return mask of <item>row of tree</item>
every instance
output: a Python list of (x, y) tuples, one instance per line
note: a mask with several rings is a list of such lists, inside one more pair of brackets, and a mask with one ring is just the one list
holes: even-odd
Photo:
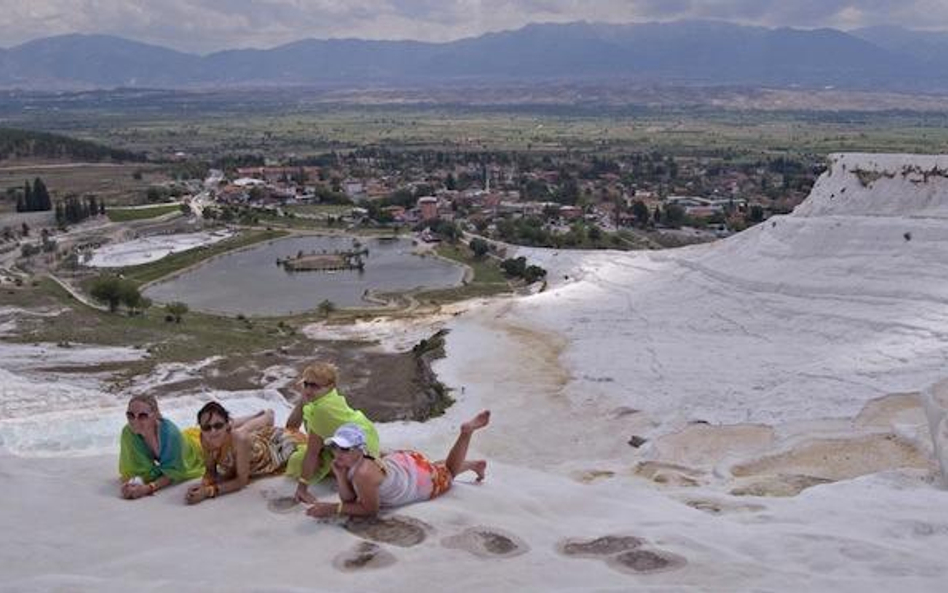
[(90, 217), (105, 214), (105, 202), (97, 200), (95, 196), (86, 196), (83, 200), (76, 196), (67, 196), (65, 200), (56, 204), (56, 221), (59, 226), (64, 226), (70, 224), (76, 224)]
[[(132, 316), (152, 306), (152, 301), (141, 294), (136, 283), (127, 279), (112, 275), (104, 275), (96, 279), (92, 285), (90, 293), (93, 298), (109, 306), (110, 312), (116, 312), (120, 305), (124, 305)], [(189, 310), (188, 306), (181, 302), (172, 302), (165, 305), (165, 321), (180, 323), (183, 317)]]
[(31, 158), (63, 159), (77, 161), (145, 161), (145, 154), (105, 146), (88, 141), (80, 140), (57, 134), (7, 128), (0, 128), (0, 160), (11, 158)]
[(31, 185), (29, 181), (25, 181), (22, 192), (17, 193), (17, 199), (16, 212), (25, 212), (48, 211), (52, 209), (52, 202), (47, 188), (41, 179), (38, 176)]
[(521, 256), (516, 258), (507, 258), (501, 263), (501, 267), (507, 276), (523, 278), (528, 283), (533, 283), (546, 277), (547, 271), (542, 267), (535, 265), (528, 265), (525, 257)]

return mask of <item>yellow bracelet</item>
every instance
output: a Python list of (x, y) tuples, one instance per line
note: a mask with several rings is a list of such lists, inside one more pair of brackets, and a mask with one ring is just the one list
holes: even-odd
[(309, 481), (306, 479), (302, 477), (299, 477), (297, 481), (299, 482), (297, 483), (305, 486), (307, 486), (309, 485)]
[(336, 513), (337, 515), (341, 515), (342, 514), (343, 504), (345, 504), (341, 501), (340, 501), (337, 506)]

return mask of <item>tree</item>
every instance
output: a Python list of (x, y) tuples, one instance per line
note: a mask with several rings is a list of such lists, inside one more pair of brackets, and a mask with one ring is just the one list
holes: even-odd
[(165, 308), (168, 314), (174, 319), (175, 323), (180, 323), (183, 316), (189, 311), (189, 307), (185, 303), (178, 301), (167, 304)]
[(488, 243), (483, 239), (477, 237), (472, 239), (469, 243), (469, 247), (473, 253), (476, 258), (481, 259), (488, 253), (490, 248)]
[(336, 306), (331, 300), (325, 299), (318, 304), (317, 309), (320, 314), (324, 317), (328, 317), (332, 312), (336, 310)]
[(151, 304), (150, 300), (143, 298), (137, 286), (131, 281), (122, 279), (120, 282), (120, 300), (133, 315), (138, 310), (147, 308)]
[(525, 268), (523, 276), (527, 283), (533, 283), (543, 278), (547, 275), (547, 271), (542, 267), (535, 265), (530, 265)]
[(32, 190), (29, 181), (24, 181), (24, 202), (25, 206), (23, 211), (31, 212), (36, 210), (35, 203)]
[(52, 205), (49, 193), (43, 181), (38, 177), (34, 179), (33, 188), (33, 198), (36, 211), (47, 211), (52, 209)]
[(156, 186), (152, 186), (147, 189), (146, 194), (146, 198), (148, 202), (159, 202), (164, 200), (166, 193), (164, 189), (160, 187)]
[(648, 207), (640, 200), (635, 200), (632, 204), (632, 214), (636, 221), (640, 226), (644, 226), (648, 223), (650, 215)]
[(752, 204), (749, 210), (749, 217), (752, 222), (758, 223), (764, 220), (764, 211), (762, 206), (758, 204)]
[(685, 222), (686, 214), (684, 208), (676, 204), (668, 204), (664, 210), (664, 220), (667, 225), (673, 228), (678, 228)]
[(110, 312), (115, 312), (122, 301), (123, 293), (122, 284), (122, 280), (114, 276), (102, 276), (95, 280), (92, 286), (90, 293), (95, 299), (108, 305)]
[(148, 308), (151, 304), (150, 299), (143, 298), (136, 284), (129, 280), (110, 275), (104, 275), (94, 280), (90, 293), (93, 298), (108, 305), (110, 312), (116, 312), (120, 304), (124, 304), (133, 314), (136, 310)]
[(508, 276), (519, 277), (523, 276), (526, 269), (526, 258), (522, 256), (515, 258), (507, 258), (501, 263), (501, 267)]

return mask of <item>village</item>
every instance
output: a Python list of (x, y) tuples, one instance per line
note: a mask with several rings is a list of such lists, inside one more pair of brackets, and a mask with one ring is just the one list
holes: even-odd
[[(583, 157), (489, 154), (404, 153), (358, 150), (353, 153), (322, 158), (320, 163), (274, 163), (210, 170), (202, 183), (185, 184), (194, 197), (186, 200), (210, 218), (222, 217), (225, 223), (254, 212), (250, 219), (292, 218), (328, 226), (405, 228), (417, 230), (423, 240), (436, 241), (442, 234), (455, 235), (464, 231), (514, 244), (562, 248), (656, 248), (711, 240), (732, 234), (777, 214), (787, 213), (803, 199), (822, 168), (820, 159), (795, 160), (788, 157), (740, 162), (717, 158), (685, 158), (648, 154), (623, 157)], [(311, 205), (334, 205), (334, 210), (306, 208)]]

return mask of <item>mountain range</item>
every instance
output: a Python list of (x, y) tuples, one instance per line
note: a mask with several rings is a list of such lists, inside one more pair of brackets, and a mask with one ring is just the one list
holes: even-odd
[(714, 21), (681, 21), (677, 22), (616, 25), (595, 23), (534, 24), (518, 29), (444, 43), (342, 39), (307, 39), (268, 49), (225, 50), (202, 56), (112, 36), (72, 34), (38, 39), (0, 51), (0, 88), (39, 90), (133, 87), (164, 88), (197, 88), (305, 85), (331, 86), (425, 85), (546, 81), (610, 81), (694, 85), (749, 85), (815, 88), (830, 86), (857, 90), (948, 91), (948, 33), (925, 32), (893, 27), (877, 27), (846, 32), (828, 28), (811, 30), (755, 27)]

